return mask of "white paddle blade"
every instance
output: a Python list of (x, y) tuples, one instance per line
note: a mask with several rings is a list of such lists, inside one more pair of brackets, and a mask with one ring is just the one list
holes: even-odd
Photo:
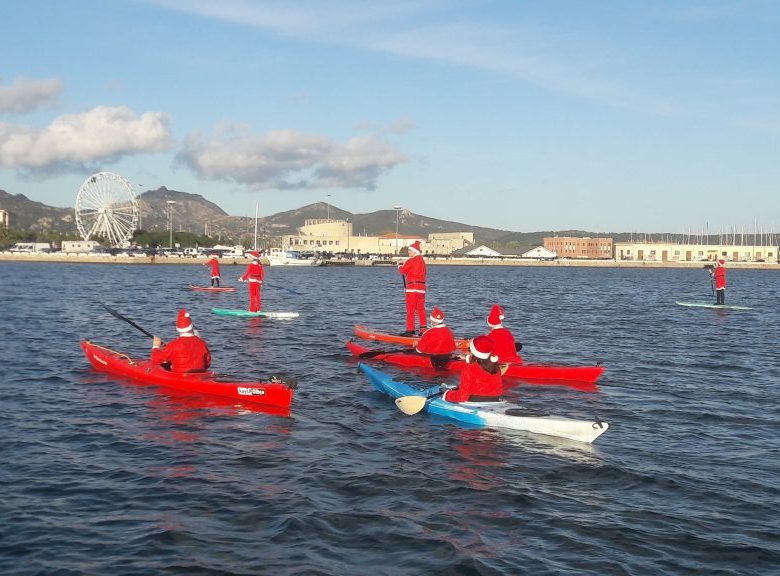
[(394, 400), (396, 405), (405, 415), (413, 415), (421, 411), (425, 406), (426, 402), (426, 398), (422, 396), (402, 396)]

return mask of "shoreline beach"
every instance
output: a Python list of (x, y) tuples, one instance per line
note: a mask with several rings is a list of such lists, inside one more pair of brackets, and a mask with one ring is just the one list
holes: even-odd
[[(475, 266), (504, 266), (626, 268), (703, 268), (712, 262), (642, 261), (561, 259), (549, 261), (544, 261), (515, 258), (434, 258), (430, 257), (425, 259), (428, 265)], [(153, 264), (157, 265), (180, 264), (203, 264), (208, 258), (145, 256), (107, 255), (49, 253), (0, 253), (0, 261), (99, 264)], [(728, 262), (729, 268), (780, 270), (780, 264), (772, 262)], [(222, 266), (245, 265), (248, 260), (241, 258), (229, 258), (219, 261)], [(372, 267), (372, 260), (356, 260), (354, 265)], [(332, 265), (338, 265), (340, 261), (334, 261)], [(401, 263), (405, 258), (396, 258)]]

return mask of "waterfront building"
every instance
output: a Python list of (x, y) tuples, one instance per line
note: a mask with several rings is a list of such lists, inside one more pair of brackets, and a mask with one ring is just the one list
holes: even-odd
[(521, 258), (535, 259), (542, 260), (552, 260), (558, 257), (556, 253), (542, 246), (538, 246), (522, 254)]
[(778, 246), (754, 245), (727, 245), (687, 244), (656, 242), (615, 242), (615, 261), (679, 262), (713, 262), (722, 258), (730, 262), (765, 262), (778, 263)]
[(68, 241), (64, 240), (61, 245), (61, 251), (64, 253), (88, 253), (93, 251), (101, 245), (97, 241), (89, 240)]
[(9, 228), (9, 221), (10, 223), (9, 215), (8, 211), (4, 209), (0, 209), (0, 226), (4, 226), (5, 228)]
[(504, 256), (495, 250), (488, 247), (484, 245), (479, 246), (465, 251), (461, 250), (458, 254), (468, 257), (481, 257), (498, 258)]
[(298, 230), (297, 234), (281, 236), (282, 247), (302, 251), (310, 251), (358, 254), (374, 254), (393, 255), (398, 254), (416, 241), (420, 241), (423, 254), (450, 254), (455, 250), (474, 243), (473, 233), (465, 232), (429, 234), (427, 238), (419, 235), (404, 235), (392, 233), (378, 236), (354, 235), (352, 222), (334, 219), (308, 219)]
[(570, 237), (555, 237), (545, 237), (543, 240), (544, 248), (555, 253), (561, 258), (586, 259), (613, 259), (613, 242), (612, 238)]

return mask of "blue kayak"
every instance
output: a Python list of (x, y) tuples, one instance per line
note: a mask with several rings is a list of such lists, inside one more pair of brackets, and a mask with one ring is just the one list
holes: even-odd
[(425, 409), (430, 413), (478, 426), (506, 428), (564, 438), (587, 443), (591, 443), (608, 429), (608, 423), (595, 420), (578, 420), (549, 415), (543, 415), (506, 402), (474, 402), (454, 403), (443, 400), (440, 395), (438, 386), (426, 387), (417, 387), (395, 379), (391, 375), (362, 363), (358, 366), (369, 378), (375, 389), (395, 399), (415, 396), (425, 398)]

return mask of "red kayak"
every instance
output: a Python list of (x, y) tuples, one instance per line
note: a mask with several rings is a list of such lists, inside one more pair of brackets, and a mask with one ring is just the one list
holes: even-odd
[(221, 377), (210, 371), (198, 373), (174, 373), (153, 364), (147, 359), (133, 359), (126, 355), (93, 343), (88, 340), (82, 340), (81, 346), (88, 360), (96, 370), (114, 375), (121, 376), (146, 383), (160, 385), (187, 391), (230, 398), (244, 402), (250, 402), (289, 409), (292, 401), (294, 385), (276, 379), (266, 382), (239, 381)]
[[(504, 377), (515, 378), (537, 384), (557, 384), (569, 386), (585, 391), (597, 391), (595, 383), (604, 371), (604, 366), (578, 366), (514, 363), (508, 365)], [(441, 373), (456, 373), (461, 371), (465, 365), (465, 360), (458, 358), (452, 359), (444, 368), (438, 369), (434, 368), (428, 356), (412, 353), (375, 351), (349, 340), (347, 347), (353, 355), (362, 359), (372, 359), (381, 361), (405, 368), (409, 367), (427, 369)]]
[[(354, 327), (354, 334), (359, 338), (411, 347), (415, 347), (421, 338), (417, 337), (405, 337), (381, 332), (362, 326), (358, 325)], [(466, 339), (459, 339), (455, 341), (457, 349), (467, 350), (470, 342)]]
[(237, 288), (233, 287), (221, 287), (201, 286), (189, 285), (190, 289), (198, 291), (215, 292), (235, 292)]

